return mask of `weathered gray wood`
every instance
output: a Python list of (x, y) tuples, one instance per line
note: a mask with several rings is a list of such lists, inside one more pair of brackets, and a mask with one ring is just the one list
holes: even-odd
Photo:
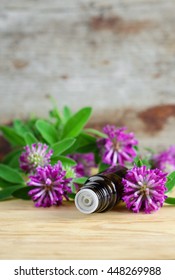
[[(153, 133), (162, 131), (163, 138), (158, 137), (161, 142), (168, 138), (166, 132), (170, 133), (167, 142), (172, 142), (175, 111), (175, 106), (154, 107), (161, 104), (175, 104), (175, 1), (137, 0), (126, 0), (122, 1), (116, 0), (100, 1), (80, 0), (52, 1), (42, 0), (36, 1), (18, 0), (12, 1), (0, 0), (0, 123), (9, 121), (14, 117), (27, 117), (32, 111), (44, 117), (51, 106), (48, 96), (53, 95), (61, 108), (65, 104), (70, 105), (74, 110), (82, 106), (92, 105), (94, 109), (94, 114), (100, 122), (110, 121), (116, 123), (125, 123), (132, 129), (139, 132), (143, 138)], [(149, 111), (138, 113), (154, 106), (151, 112), (152, 122), (149, 117)], [(153, 124), (157, 117), (161, 124)], [(160, 117), (160, 112), (164, 112), (164, 115)]]

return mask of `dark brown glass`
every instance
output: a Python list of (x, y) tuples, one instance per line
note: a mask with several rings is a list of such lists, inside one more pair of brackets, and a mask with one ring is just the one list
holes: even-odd
[(108, 169), (96, 175), (94, 175), (88, 178), (81, 190), (85, 190), (89, 189), (93, 191), (98, 197), (98, 206), (94, 212), (103, 212), (111, 210), (121, 199), (123, 191), (122, 178), (124, 178), (125, 174), (126, 174), (127, 168), (118, 165), (118, 166), (108, 168)]

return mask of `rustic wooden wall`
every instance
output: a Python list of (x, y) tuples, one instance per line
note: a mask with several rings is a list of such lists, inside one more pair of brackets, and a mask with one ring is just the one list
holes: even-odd
[(61, 108), (65, 103), (75, 109), (85, 106), (93, 105), (94, 111), (92, 122), (99, 126), (106, 122), (112, 122), (118, 124), (125, 124), (135, 131), (143, 143), (149, 143), (154, 146), (158, 144), (170, 144), (174, 143), (175, 91), (175, 1), (151, 0), (70, 0), (63, 1), (59, 0), (48, 1), (44, 0), (16, 0), (12, 1), (0, 0), (0, 123), (8, 122), (14, 117), (27, 117), (32, 111), (44, 117), (50, 107), (49, 95), (53, 95)]

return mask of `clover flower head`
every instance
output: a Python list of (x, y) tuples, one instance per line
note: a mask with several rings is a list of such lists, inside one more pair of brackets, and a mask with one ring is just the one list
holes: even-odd
[(100, 138), (97, 142), (102, 158), (102, 161), (105, 163), (113, 166), (117, 164), (124, 165), (128, 162), (132, 162), (136, 155), (136, 151), (133, 147), (138, 144), (138, 142), (135, 138), (134, 134), (132, 132), (128, 133), (125, 132), (126, 128), (125, 127), (117, 128), (112, 125), (108, 125), (103, 128), (103, 132), (108, 136), (105, 138)]
[(20, 168), (27, 173), (31, 173), (35, 172), (35, 171), (38, 166), (42, 166), (42, 167), (47, 165), (50, 163), (50, 159), (53, 153), (52, 149), (48, 150), (48, 146), (46, 144), (38, 143), (34, 143), (36, 144), (32, 144), (31, 147), (28, 145), (24, 147), (24, 151), (25, 150), (21, 155), (19, 160), (20, 164)]
[(90, 176), (91, 174), (91, 169), (96, 167), (94, 156), (94, 154), (92, 153), (80, 154), (82, 153), (77, 153), (69, 155), (69, 157), (76, 161), (77, 164), (76, 165), (74, 168), (74, 170), (76, 174), (77, 177)]
[(54, 205), (60, 205), (62, 202), (64, 196), (68, 201), (68, 197), (67, 194), (71, 192), (70, 183), (72, 180), (72, 178), (66, 178), (66, 172), (63, 168), (61, 163), (60, 161), (52, 167), (50, 164), (44, 167), (37, 167), (36, 172), (34, 175), (29, 176), (30, 180), (29, 179), (28, 186), (34, 187), (28, 193), (31, 197), (35, 203), (36, 208), (37, 207), (48, 207)]
[(167, 174), (158, 169), (154, 169), (150, 170), (145, 166), (138, 167), (134, 166), (131, 170), (128, 170), (124, 179), (121, 180), (124, 186), (124, 194), (122, 198), (126, 204), (127, 208), (132, 210), (133, 212), (138, 213), (139, 211), (143, 211), (146, 213), (151, 213), (152, 211), (156, 211), (161, 207), (162, 207), (164, 202), (166, 198), (165, 191), (167, 190), (165, 186), (166, 180), (166, 176)]
[(154, 155), (152, 159), (153, 163), (154, 166), (160, 169), (165, 172), (170, 173), (174, 171), (175, 171), (175, 145), (173, 145), (168, 148), (168, 149), (163, 151), (159, 153)]

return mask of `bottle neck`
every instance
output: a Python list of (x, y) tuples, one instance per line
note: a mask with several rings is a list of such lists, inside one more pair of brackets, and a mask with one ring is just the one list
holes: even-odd
[(125, 175), (127, 170), (126, 168), (121, 166), (116, 166), (118, 167), (108, 169), (96, 175), (89, 177), (82, 188), (77, 194), (75, 200), (76, 207), (82, 212), (87, 214), (95, 212), (102, 212), (110, 210), (120, 201), (122, 196), (123, 190), (122, 179)]
[(82, 191), (87, 189), (90, 190), (95, 193), (95, 194), (98, 198), (98, 204), (95, 210), (95, 212), (102, 212), (107, 211), (113, 208), (114, 206), (120, 198), (116, 190), (115, 184), (111, 180), (106, 177), (106, 178), (99, 175), (97, 175), (90, 177), (90, 178), (81, 189)]

